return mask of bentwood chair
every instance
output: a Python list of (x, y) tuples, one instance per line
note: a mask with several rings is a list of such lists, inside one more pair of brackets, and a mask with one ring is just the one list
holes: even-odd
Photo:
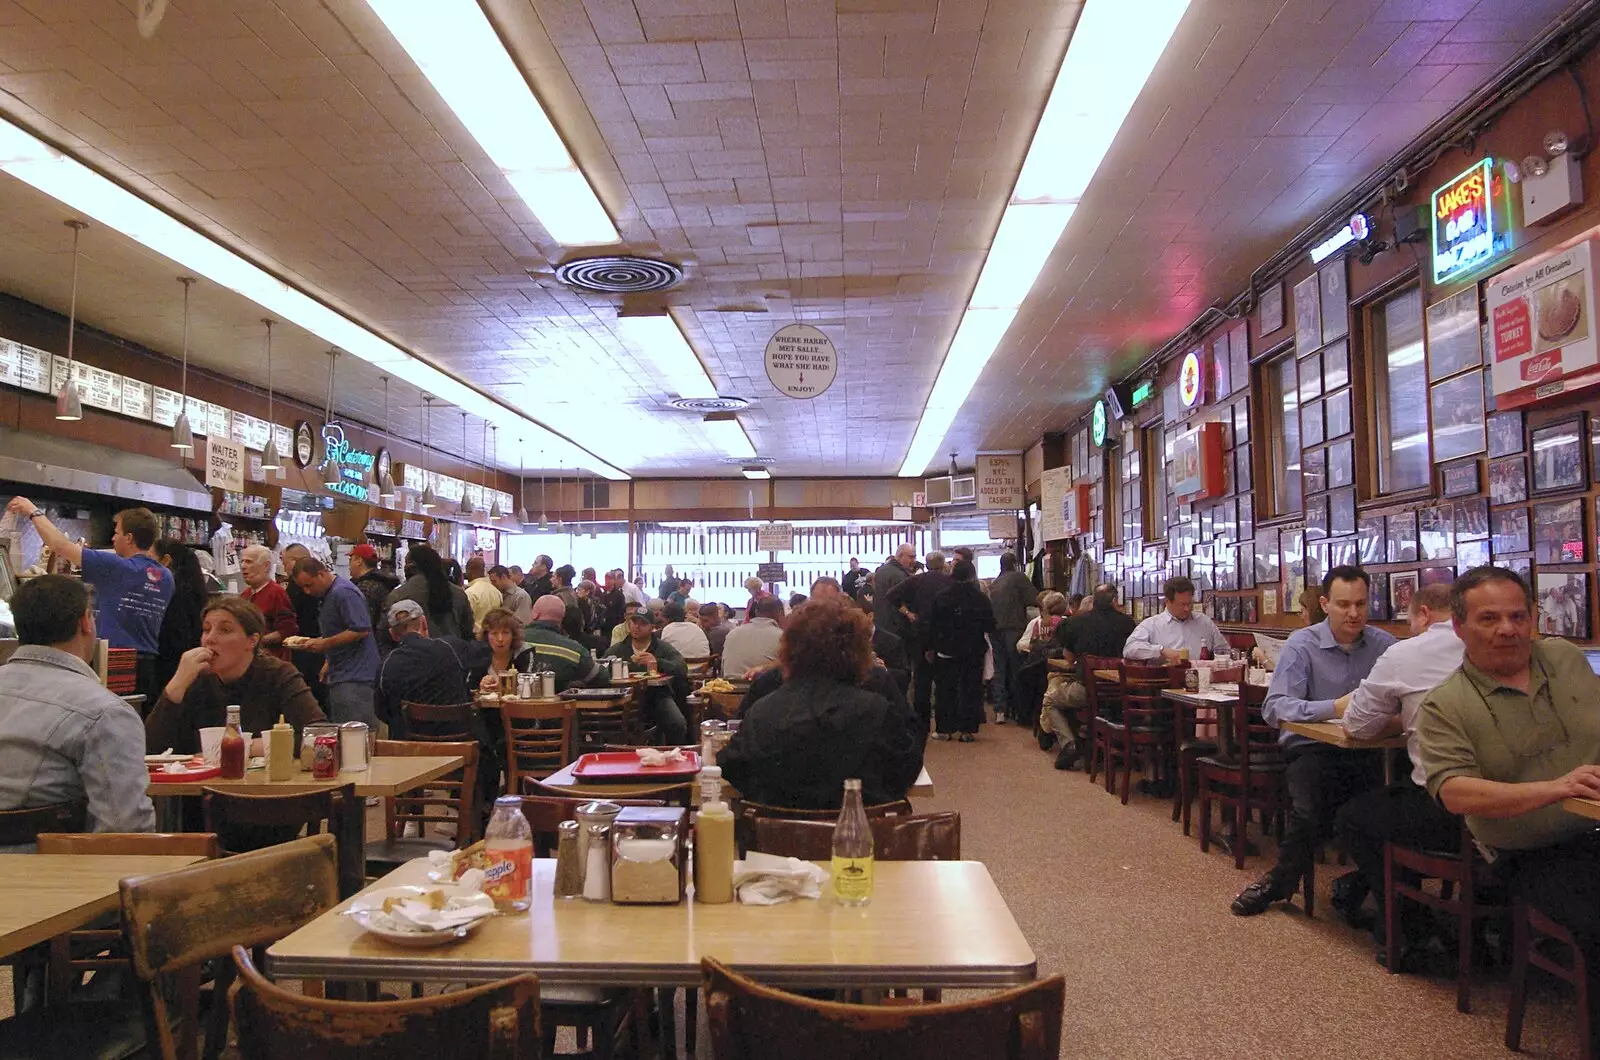
[[(1266, 687), (1241, 683), (1240, 697), (1232, 706), (1219, 709), (1219, 725), (1229, 726), (1226, 743), (1231, 744), (1231, 754), (1201, 755), (1196, 761), (1198, 776), (1199, 841), (1202, 852), (1208, 852), (1212, 833), (1212, 801), (1220, 803), (1224, 811), (1233, 810), (1232, 844), (1236, 869), (1243, 869), (1246, 850), (1246, 826), (1253, 809), (1261, 810), (1263, 824), (1269, 820), (1280, 821), (1288, 806), (1284, 761), (1277, 745), (1278, 730), (1266, 724), (1261, 714)], [(1311, 868), (1306, 874), (1308, 913), (1314, 882)]]
[[(463, 848), (476, 842), (480, 817), (477, 773), (481, 746), (476, 742), (446, 742), (376, 741), (376, 756), (398, 757), (461, 756), (463, 767), (397, 797), (385, 798), (385, 838), (366, 843), (364, 856), (366, 876), (381, 876), (411, 860), (427, 857), (431, 851)], [(427, 834), (430, 825), (455, 826), (455, 838)], [(406, 829), (413, 824), (419, 835), (407, 838)]]
[(323, 830), (336, 838), (341, 898), (348, 898), (360, 891), (365, 884), (364, 849), (361, 840), (364, 829), (365, 800), (356, 798), (353, 783), (326, 790), (291, 794), (245, 794), (236, 789), (203, 788), (202, 804), (206, 831), (217, 833), (226, 854), (234, 854), (293, 841), (302, 831), (311, 836)]
[(405, 740), (415, 742), (463, 742), (476, 740), (475, 708), (471, 702), (460, 704), (431, 704), (403, 701), (401, 707), (406, 727)]
[[(0, 811), (0, 847), (26, 846), (34, 844), (38, 835), (45, 832), (81, 832), (85, 825), (87, 809), (85, 802), (72, 802)], [(20, 1012), (28, 1007), (32, 992), (42, 985), (42, 974), (48, 959), (47, 947), (40, 945), (3, 959), (0, 963), (12, 967), (13, 1011)]]
[[(873, 833), (875, 857), (885, 861), (929, 861), (960, 860), (961, 817), (956, 811), (869, 818), (869, 825)], [(835, 822), (815, 820), (793, 820), (759, 817), (752, 822), (753, 849), (764, 853), (813, 861), (826, 861), (831, 857)]]
[(227, 1042), (228, 1008), (224, 1000), (235, 966), (225, 959), (235, 946), (263, 947), (282, 938), (337, 904), (339, 879), (338, 859), (332, 835), (314, 836), (157, 875), (121, 880), (120, 890), (124, 938), (138, 983), (150, 1050), (162, 1060), (195, 1057), (199, 1018), (198, 994), (201, 965), (216, 960), (217, 975), (205, 1040), (205, 1058), (215, 1060)]
[(419, 999), (384, 1002), (352, 1002), (313, 998), (283, 990), (260, 975), (245, 948), (236, 945), (231, 954), (239, 978), (230, 995), (238, 1023), (240, 1055), (246, 1060), (371, 1060), (390, 1057), (471, 1057), (486, 1060), (539, 1060), (542, 1054), (538, 978), (530, 974)]
[[(1581, 1060), (1598, 1060), (1594, 1048), (1594, 1036), (1590, 1021), (1590, 991), (1592, 984), (1583, 948), (1569, 930), (1543, 913), (1521, 901), (1513, 901), (1513, 962), (1510, 1000), (1505, 1042), (1510, 1050), (1520, 1052), (1521, 1036), (1526, 1003), (1528, 966), (1532, 965), (1571, 985), (1576, 990), (1577, 1026)], [(1565, 963), (1544, 950), (1551, 945), (1562, 947), (1566, 957)]]
[(802, 997), (758, 984), (710, 958), (701, 962), (713, 1057), (717, 1060), (882, 1060), (922, 1060), (927, 1057), (981, 1057), (1001, 1060), (1053, 1060), (1059, 1054), (1065, 989), (1061, 975), (966, 1002), (909, 1006), (849, 1005)]
[[(839, 815), (838, 809), (820, 810), (800, 809), (776, 806), (745, 800), (740, 803), (736, 819), (736, 840), (740, 851), (754, 849), (756, 823), (763, 819), (835, 823)], [(912, 815), (914, 811), (908, 798), (870, 805), (865, 808), (869, 820), (883, 817)]]

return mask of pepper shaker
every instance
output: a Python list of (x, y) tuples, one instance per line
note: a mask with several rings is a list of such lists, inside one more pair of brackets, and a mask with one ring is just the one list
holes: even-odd
[(579, 826), (576, 820), (561, 822), (558, 826), (558, 843), (554, 890), (555, 897), (568, 899), (583, 897), (585, 868), (581, 860), (579, 849)]

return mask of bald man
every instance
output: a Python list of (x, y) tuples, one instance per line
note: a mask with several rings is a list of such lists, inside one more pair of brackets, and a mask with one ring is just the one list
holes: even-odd
[(514, 660), (518, 671), (531, 672), (550, 669), (555, 675), (556, 688), (559, 693), (569, 687), (602, 687), (609, 684), (609, 675), (600, 665), (586, 646), (566, 635), (562, 628), (566, 610), (566, 604), (556, 595), (544, 595), (532, 603), (532, 621), (524, 630), (526, 649)]

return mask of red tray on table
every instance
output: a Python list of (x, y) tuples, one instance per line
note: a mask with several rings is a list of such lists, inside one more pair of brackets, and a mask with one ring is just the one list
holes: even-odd
[(167, 773), (160, 771), (159, 767), (151, 767), (149, 780), (153, 783), (183, 783), (213, 779), (219, 777), (221, 772), (220, 764), (197, 770), (193, 769), (183, 773)]
[(588, 753), (579, 757), (573, 769), (573, 776), (579, 780), (613, 782), (635, 780), (639, 781), (692, 779), (701, 769), (698, 751), (684, 750), (684, 760), (656, 766), (645, 766), (634, 752), (610, 752)]

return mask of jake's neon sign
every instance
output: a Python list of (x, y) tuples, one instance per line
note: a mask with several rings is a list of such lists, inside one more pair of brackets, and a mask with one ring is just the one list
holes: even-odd
[(1496, 174), (1493, 158), (1484, 158), (1432, 194), (1432, 258), (1434, 283), (1446, 283), (1477, 269), (1508, 249), (1504, 203), (1495, 202), (1504, 195), (1504, 178)]
[(324, 459), (321, 470), (338, 473), (336, 480), (331, 473), (325, 477), (325, 484), (329, 490), (365, 501), (369, 495), (366, 480), (375, 462), (375, 454), (353, 447), (345, 437), (341, 424), (329, 423), (322, 428)]

